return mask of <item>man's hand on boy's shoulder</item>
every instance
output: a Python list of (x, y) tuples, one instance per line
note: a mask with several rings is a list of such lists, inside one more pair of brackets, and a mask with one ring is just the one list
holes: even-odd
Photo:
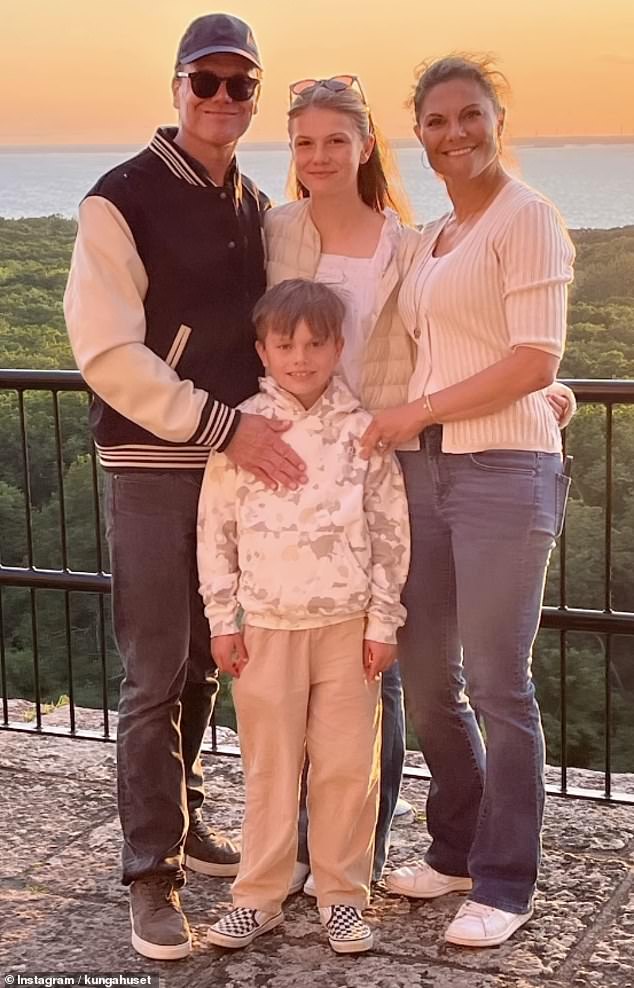
[(281, 486), (294, 490), (307, 481), (306, 465), (287, 443), (279, 435), (290, 427), (290, 422), (242, 412), (238, 427), (224, 453), (232, 463), (251, 473), (268, 487), (274, 489)]
[(372, 641), (374, 640), (364, 639), (363, 646), (363, 662), (367, 681), (371, 682), (378, 679), (380, 673), (384, 672), (393, 664), (397, 657), (397, 646), (394, 644)]
[(235, 678), (239, 678), (244, 668), (248, 662), (249, 658), (244, 642), (243, 635), (239, 632), (231, 634), (215, 636), (211, 640), (211, 646), (212, 656), (219, 671), (226, 673)]

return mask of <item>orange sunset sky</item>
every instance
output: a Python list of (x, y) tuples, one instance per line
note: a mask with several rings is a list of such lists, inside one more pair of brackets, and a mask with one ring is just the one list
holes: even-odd
[(514, 136), (634, 134), (634, 0), (446, 0), (437, 3), (425, 0), (294, 0), (222, 0), (218, 8), (187, 0), (56, 0), (6, 1), (0, 36), (0, 62), (3, 78), (0, 101), (1, 145), (144, 143), (157, 124), (173, 122), (169, 84), (177, 41), (191, 19), (214, 8), (237, 14), (250, 22), (257, 37), (265, 63), (265, 79), (259, 113), (249, 133), (249, 140), (284, 140), (288, 82), (300, 78), (346, 72), (360, 75), (379, 125), (390, 138), (411, 136), (411, 119), (403, 104), (412, 84), (414, 67), (421, 59), (459, 49), (494, 51), (512, 84), (511, 131)]

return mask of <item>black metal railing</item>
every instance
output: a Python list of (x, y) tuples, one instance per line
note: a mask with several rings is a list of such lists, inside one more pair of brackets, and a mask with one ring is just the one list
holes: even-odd
[[(12, 549), (21, 559), (7, 559), (0, 531), (0, 646), (0, 686), (3, 700), (0, 728), (111, 741), (110, 712), (117, 694), (116, 652), (109, 636), (109, 604), (110, 582), (104, 538), (99, 480), (94, 447), (88, 440), (85, 417), (86, 388), (77, 371), (0, 370), (0, 412), (15, 440), (15, 461), (10, 461), (13, 484), (6, 484), (9, 517), (14, 520), (17, 511), (23, 516), (22, 530)], [(603, 458), (604, 505), (602, 509), (603, 583), (601, 607), (569, 606), (566, 532), (558, 550), (557, 598), (544, 606), (541, 625), (543, 633), (558, 636), (559, 784), (548, 787), (554, 793), (608, 801), (634, 803), (634, 796), (615, 787), (613, 756), (615, 666), (613, 660), (613, 641), (625, 635), (634, 649), (634, 608), (617, 610), (613, 606), (614, 430), (615, 406), (634, 405), (634, 381), (568, 380), (581, 405), (597, 405), (603, 409), (605, 445), (602, 454), (597, 451), (597, 462)], [(574, 635), (586, 635), (602, 645), (603, 747), (601, 788), (587, 789), (569, 784), (569, 708), (571, 701), (568, 641)], [(59, 631), (58, 622), (63, 628), (61, 644), (56, 639), (57, 654), (63, 657), (69, 723), (62, 726), (46, 723), (42, 668), (47, 651), (42, 644), (42, 623), (49, 647)], [(98, 683), (92, 683), (92, 703), (98, 693), (102, 729), (80, 725), (75, 710), (80, 706), (75, 664), (88, 636), (94, 641), (90, 651), (91, 669), (98, 668)], [(34, 702), (34, 720), (27, 723), (10, 717), (8, 695), (12, 690), (12, 669), (19, 664), (23, 674), (29, 652), (31, 669), (29, 696)], [(55, 546), (48, 552), (56, 557), (56, 566), (47, 558), (39, 565), (37, 531), (44, 532), (47, 539), (56, 527)], [(43, 617), (38, 610), (38, 596), (53, 593), (63, 598), (57, 617), (49, 610)], [(71, 538), (70, 525), (75, 512), (83, 519), (84, 529), (75, 535), (84, 565), (76, 565), (78, 547)], [(73, 601), (90, 597), (95, 605), (79, 619), (73, 617)], [(215, 721), (212, 725), (212, 752), (235, 754), (237, 749), (218, 744)], [(17, 606), (14, 594), (27, 594), (29, 604)], [(79, 395), (70, 409), (62, 405), (69, 395)], [(73, 479), (73, 510), (69, 506), (69, 486)], [(427, 775), (424, 770), (409, 769), (411, 774)], [(48, 395), (48, 406), (42, 405), (42, 395)]]

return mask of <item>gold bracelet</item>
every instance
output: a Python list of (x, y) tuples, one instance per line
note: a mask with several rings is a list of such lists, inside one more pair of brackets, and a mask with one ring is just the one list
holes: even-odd
[(432, 406), (431, 399), (429, 395), (425, 394), (423, 397), (424, 406), (426, 410), (430, 417), (432, 424), (436, 422), (436, 417)]

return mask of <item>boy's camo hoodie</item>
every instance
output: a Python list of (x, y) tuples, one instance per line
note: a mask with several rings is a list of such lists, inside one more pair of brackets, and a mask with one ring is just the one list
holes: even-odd
[(282, 488), (272, 490), (220, 454), (211, 454), (202, 485), (198, 522), (198, 561), (201, 593), (213, 637), (237, 632), (239, 608), (244, 610), (246, 623), (263, 628), (299, 629), (339, 623), (359, 614), (367, 614), (366, 639), (393, 643), (406, 614), (399, 598), (409, 566), (409, 528), (407, 504), (400, 470), (394, 456), (373, 454), (368, 461), (360, 456), (360, 439), (371, 419), (341, 379), (335, 376), (322, 396), (308, 411), (270, 376), (260, 380), (260, 392), (240, 405), (241, 411), (293, 421), (284, 438), (307, 465), (308, 482), (295, 491)]

